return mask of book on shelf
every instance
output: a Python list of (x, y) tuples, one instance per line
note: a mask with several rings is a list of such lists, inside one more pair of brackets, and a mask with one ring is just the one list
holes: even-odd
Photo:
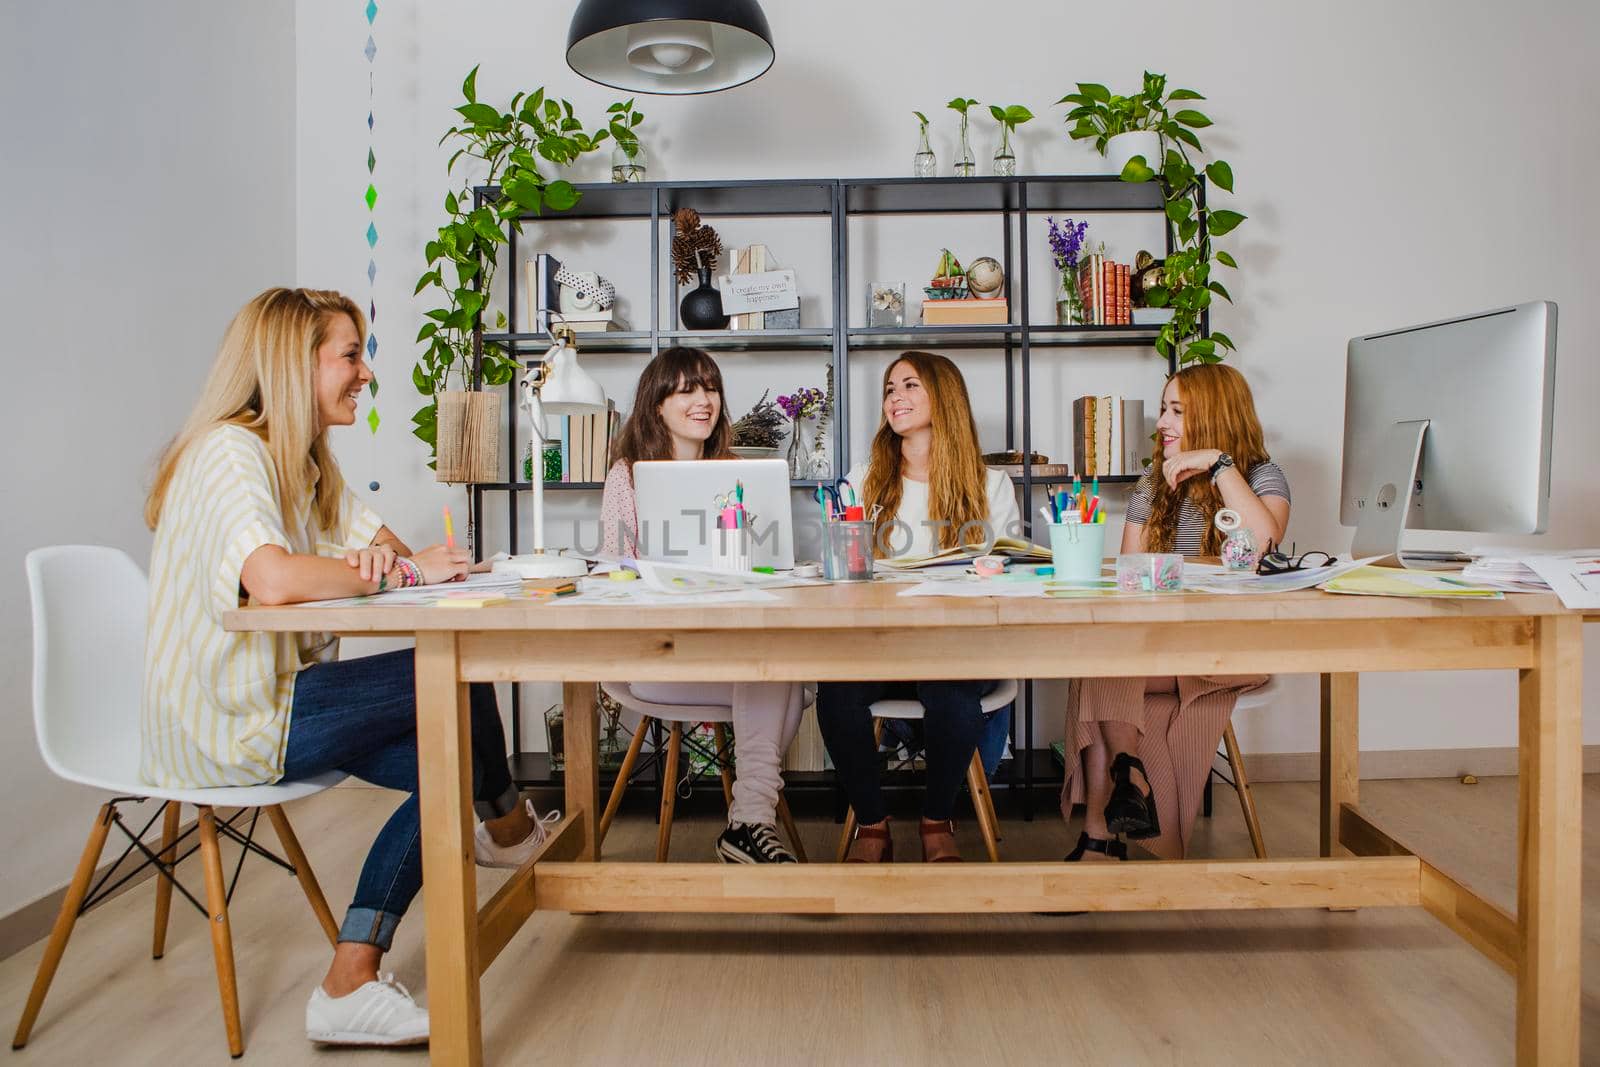
[(1118, 440), (1118, 431), (1121, 418), (1119, 404), (1113, 403), (1117, 398), (1107, 395), (1094, 398), (1095, 410), (1095, 446), (1096, 474), (1109, 475), (1118, 473), (1115, 460), (1116, 450), (1113, 443)]
[(1007, 298), (976, 299), (969, 298), (953, 300), (929, 300), (922, 303), (922, 320), (924, 325), (1002, 325), (1009, 322), (1009, 308)]
[(1119, 398), (1122, 414), (1121, 425), (1122, 429), (1121, 444), (1121, 473), (1127, 475), (1138, 475), (1144, 472), (1143, 462), (1151, 445), (1144, 430), (1144, 403), (1142, 399)]
[(554, 417), (560, 430), (552, 429), (550, 440), (560, 442), (562, 465), (562, 482), (604, 482), (609, 471), (612, 442), (621, 425), (621, 415), (610, 400), (605, 413)]
[(1092, 473), (1094, 458), (1094, 398), (1086, 396), (1074, 399), (1072, 406), (1073, 430), (1073, 470), (1081, 475)]
[[(729, 259), (729, 275), (764, 273), (776, 265), (771, 256), (768, 248), (763, 243), (732, 249)], [(729, 316), (729, 330), (757, 330), (765, 328), (765, 312), (747, 312)]]
[(1080, 396), (1072, 402), (1073, 436), (1073, 471), (1081, 477), (1125, 476), (1143, 474), (1143, 461), (1150, 447), (1144, 432), (1144, 401), (1115, 395), (1091, 396)]

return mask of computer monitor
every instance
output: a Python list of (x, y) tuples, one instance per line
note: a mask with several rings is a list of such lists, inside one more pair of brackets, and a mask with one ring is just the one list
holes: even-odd
[(717, 498), (732, 495), (742, 482), (744, 505), (751, 522), (752, 564), (786, 570), (794, 568), (794, 526), (788, 464), (778, 459), (681, 461), (639, 461), (633, 466), (639, 556), (667, 562), (704, 566), (711, 564), (713, 532), (718, 511)]
[(1550, 479), (1557, 312), (1555, 303), (1543, 300), (1350, 339), (1348, 345), (1340, 521), (1355, 526), (1354, 557), (1381, 556), (1391, 563), (1413, 565), (1429, 553), (1399, 553), (1404, 528), (1522, 534), (1543, 532), (1547, 519)]

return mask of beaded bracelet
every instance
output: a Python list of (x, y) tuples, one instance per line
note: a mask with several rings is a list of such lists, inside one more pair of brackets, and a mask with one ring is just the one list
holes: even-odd
[(419, 566), (409, 558), (403, 557), (396, 557), (395, 565), (400, 572), (400, 588), (410, 588), (424, 584), (422, 573)]

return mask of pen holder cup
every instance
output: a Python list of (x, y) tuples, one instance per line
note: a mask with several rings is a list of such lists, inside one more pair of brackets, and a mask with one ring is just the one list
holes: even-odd
[(1087, 581), (1101, 579), (1103, 570), (1105, 533), (1105, 524), (1093, 523), (1056, 523), (1049, 526), (1054, 576), (1058, 580)]
[(874, 523), (841, 521), (824, 524), (824, 577), (832, 581), (870, 581), (873, 575), (873, 547)]
[(748, 573), (752, 570), (751, 554), (752, 542), (750, 529), (745, 528), (711, 530), (711, 553), (710, 566), (717, 570)]

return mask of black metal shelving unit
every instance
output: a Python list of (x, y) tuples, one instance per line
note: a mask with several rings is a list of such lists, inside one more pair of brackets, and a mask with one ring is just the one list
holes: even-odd
[[(1127, 183), (1112, 175), (955, 178), (874, 178), (699, 181), (579, 185), (581, 200), (568, 212), (523, 216), (523, 223), (558, 224), (568, 221), (649, 221), (650, 329), (580, 335), (584, 355), (652, 356), (677, 344), (718, 352), (831, 351), (835, 383), (834, 470), (849, 470), (850, 352), (912, 348), (1001, 350), (1005, 359), (1006, 449), (1021, 448), (1025, 463), (1013, 480), (1021, 490), (1023, 520), (1031, 526), (1033, 488), (1071, 480), (1032, 474), (1032, 362), (1034, 349), (1128, 348), (1150, 353), (1159, 329), (1154, 326), (1063, 326), (1031, 323), (1027, 254), (1030, 214), (1146, 213), (1162, 218), (1167, 252), (1172, 252), (1172, 230), (1166, 224), (1159, 187), (1149, 183)], [(663, 287), (661, 228), (681, 206), (692, 207), (706, 218), (808, 217), (828, 220), (832, 268), (830, 326), (786, 330), (690, 331), (677, 328), (678, 284)], [(849, 221), (875, 216), (996, 215), (1002, 223), (1005, 289), (1015, 321), (1001, 325), (862, 327), (849, 324)], [(1012, 724), (1012, 758), (1004, 784), (1021, 793), (1025, 817), (1032, 818), (1032, 787), (1060, 779), (1035, 775), (1031, 680), (1025, 682)], [(478, 525), (484, 492), (508, 492), (507, 550), (516, 553), (520, 543), (515, 494), (531, 490), (531, 483), (517, 480), (518, 413), (512, 383), (507, 455), (513, 481), (473, 484), (470, 523), (474, 551), (483, 554)], [(512, 760), (520, 785), (550, 786), (559, 781), (540, 754), (522, 752), (519, 690), (513, 686)], [(544, 351), (549, 339), (539, 332), (482, 332), (475, 337), (475, 353), (486, 343), (498, 343), (527, 365), (526, 351)], [(791, 775), (790, 788), (829, 787), (830, 775)], [(506, 288), (507, 321), (518, 324), (518, 284), (514, 276)], [(599, 491), (602, 483), (546, 482), (547, 491)], [(519, 234), (510, 231), (506, 256), (514, 271), (520, 269)], [(498, 198), (498, 189), (480, 186), (473, 194), (479, 205)], [(1137, 476), (1101, 477), (1103, 483), (1132, 483)], [(662, 310), (670, 310), (672, 328), (661, 329)], [(794, 481), (795, 488), (815, 487), (815, 480)], [(1023, 738), (1017, 738), (1017, 719), (1024, 721)], [(1209, 335), (1209, 315), (1201, 323)]]

